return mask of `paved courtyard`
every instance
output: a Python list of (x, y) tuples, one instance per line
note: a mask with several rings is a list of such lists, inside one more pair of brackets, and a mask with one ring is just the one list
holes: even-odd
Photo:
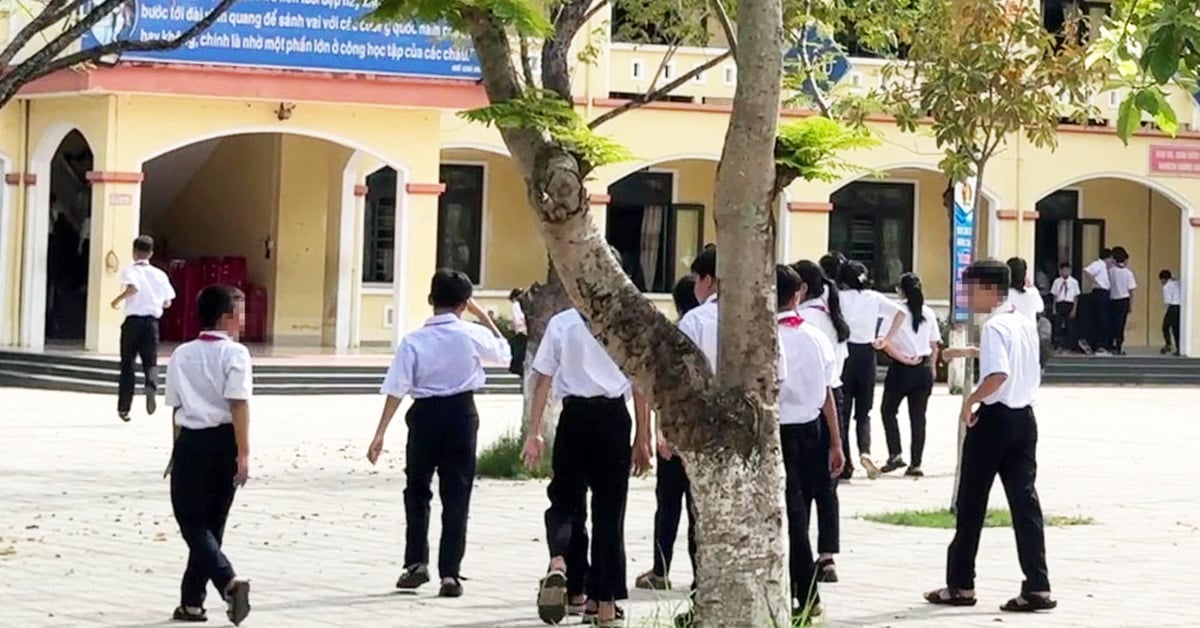
[[(857, 480), (842, 488), (843, 552), (838, 561), (843, 583), (823, 587), (830, 626), (1195, 626), (1200, 616), (1200, 513), (1196, 479), (1200, 474), (1200, 391), (1139, 388), (1064, 388), (1044, 390), (1040, 406), (1040, 491), (1047, 514), (1090, 516), (1096, 525), (1047, 530), (1050, 574), (1061, 609), (1041, 617), (1002, 616), (995, 608), (1018, 590), (1020, 578), (1011, 532), (999, 528), (985, 532), (978, 568), (981, 605), (972, 609), (933, 609), (921, 603), (920, 592), (941, 584), (948, 531), (897, 528), (858, 520), (862, 513), (946, 505), (951, 492), (957, 400), (939, 389), (931, 403), (925, 479)], [(254, 580), (254, 611), (246, 625), (264, 627), (319, 626), (486, 627), (539, 626), (530, 602), (545, 561), (542, 525), (544, 483), (480, 481), (475, 489), (462, 600), (440, 600), (431, 586), (414, 596), (396, 594), (392, 586), (401, 566), (403, 421), (396, 421), (381, 465), (372, 469), (363, 457), (381, 405), (376, 397), (266, 397), (253, 402), (251, 483), (238, 495), (227, 536), (226, 549), (240, 572)], [(176, 603), (185, 550), (170, 513), (167, 483), (162, 478), (171, 433), (165, 413), (119, 424), (112, 409), (116, 398), (0, 388), (0, 626), (162, 626)], [(632, 482), (627, 527), (630, 578), (648, 567), (654, 503), (653, 479)], [(663, 626), (683, 595), (632, 593), (630, 626)], [(493, 397), (482, 400), (481, 445), (516, 427), (519, 399)], [(691, 580), (681, 540), (673, 580), (683, 586)], [(211, 596), (212, 623), (224, 623), (223, 613)], [(997, 484), (992, 504), (1003, 506), (1003, 495)]]

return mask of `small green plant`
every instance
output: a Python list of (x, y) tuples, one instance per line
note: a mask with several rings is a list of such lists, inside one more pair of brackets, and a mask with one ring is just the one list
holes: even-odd
[[(956, 515), (948, 510), (943, 509), (915, 510), (867, 514), (860, 518), (871, 522), (912, 527), (951, 529), (956, 527)], [(1095, 520), (1091, 517), (1077, 516), (1058, 516), (1052, 515), (1045, 518), (1045, 525), (1049, 527), (1062, 527), (1094, 524)], [(1011, 513), (1004, 509), (988, 509), (984, 523), (984, 528), (1001, 527), (1008, 527), (1012, 525)]]
[(476, 466), (476, 476), (483, 478), (521, 480), (547, 478), (551, 475), (549, 451), (543, 457), (541, 463), (536, 469), (530, 470), (526, 468), (522, 459), (523, 443), (518, 434), (506, 434), (487, 448), (478, 456)]

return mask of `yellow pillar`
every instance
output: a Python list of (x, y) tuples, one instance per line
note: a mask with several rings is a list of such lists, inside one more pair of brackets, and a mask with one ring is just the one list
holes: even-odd
[(1018, 211), (1011, 209), (1002, 209), (997, 212), (997, 233), (990, 237), (999, 237), (999, 245), (997, 249), (997, 257), (1002, 260), (1015, 256), (1022, 257), (1032, 266), (1035, 249), (1036, 222), (1039, 214), (1033, 210), (1020, 212), (1020, 218), (1018, 222)]
[[(394, 338), (397, 342), (399, 337), (422, 324), (431, 314), (428, 298), (430, 278), (436, 269), (437, 245), (438, 200), (445, 187), (444, 183), (427, 181), (409, 181), (404, 184), (405, 202), (397, 204), (397, 231), (400, 235), (397, 242), (394, 278)], [(436, 166), (431, 172), (437, 172)]]
[(831, 203), (824, 201), (813, 202), (807, 201), (787, 202), (785, 209), (787, 213), (781, 228), (783, 232), (781, 236), (786, 240), (785, 256), (780, 262), (789, 263), (802, 259), (817, 260), (829, 250), (828, 238), (830, 213), (833, 207)]
[(112, 309), (110, 303), (121, 291), (120, 275), (123, 268), (132, 263), (132, 242), (138, 236), (141, 172), (98, 171), (87, 172), (87, 178), (92, 186), (92, 209), (90, 231), (89, 270), (85, 350), (105, 354), (119, 354), (120, 327), (123, 317), (122, 311)]
[(1194, 357), (1200, 355), (1200, 336), (1197, 332), (1200, 328), (1200, 309), (1197, 305), (1197, 299), (1200, 295), (1200, 257), (1196, 250), (1196, 239), (1200, 234), (1200, 218), (1192, 217), (1188, 219), (1188, 230), (1181, 235), (1184, 239), (1184, 248), (1188, 257), (1183, 260), (1181, 286), (1184, 292), (1182, 304), (1183, 314), (1181, 336), (1185, 356)]

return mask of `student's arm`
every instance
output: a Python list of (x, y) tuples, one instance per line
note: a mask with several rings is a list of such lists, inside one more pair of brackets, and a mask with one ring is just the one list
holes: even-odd
[(123, 279), (123, 291), (112, 300), (111, 305), (112, 309), (118, 309), (123, 301), (137, 293), (138, 291), (135, 285), (129, 279), (128, 271), (127, 270)]
[(540, 462), (545, 450), (545, 443), (542, 434), (542, 424), (544, 413), (548, 403), (553, 374), (557, 372), (560, 364), (560, 326), (557, 318), (552, 318), (544, 332), (542, 340), (539, 344), (531, 368), (535, 376), (531, 409), (531, 421), (523, 452), (523, 459), (528, 468), (535, 468)]
[(977, 418), (973, 410), (975, 406), (993, 394), (1004, 384), (1011, 373), (1011, 366), (1008, 354), (1008, 342), (995, 327), (985, 326), (981, 333), (980, 358), (980, 383), (973, 392), (964, 399), (960, 418), (969, 428), (975, 425)]
[(170, 281), (169, 276), (168, 278), (164, 272), (160, 275), (162, 283), (164, 284), (164, 299), (162, 307), (166, 309), (170, 308), (176, 297), (176, 293)]
[(831, 477), (836, 477), (840, 474), (845, 463), (838, 420), (836, 401), (831, 388), (826, 387), (826, 396), (822, 411), (830, 438), (830, 469)]
[(410, 345), (402, 340), (385, 376), (380, 392), (385, 395), (385, 401), (373, 440), (369, 446), (367, 456), (370, 463), (375, 464), (382, 452), (386, 432), (400, 405), (403, 398), (411, 392), (415, 363), (415, 356)]
[(248, 350), (240, 345), (236, 345), (236, 349), (230, 352), (225, 371), (226, 378), (222, 396), (228, 401), (234, 426), (237, 449), (237, 472), (234, 479), (235, 486), (243, 486), (249, 478), (249, 401), (253, 389), (251, 360)]
[(649, 470), (653, 454), (653, 450), (650, 426), (650, 406), (648, 398), (639, 391), (636, 385), (633, 390), (633, 397), (636, 428), (632, 456), (633, 470), (636, 475), (640, 475)]
[(874, 294), (876, 298), (879, 313), (877, 320), (881, 318), (886, 321), (889, 314), (892, 316), (891, 321), (886, 334), (881, 339), (876, 339), (876, 348), (878, 349), (891, 342), (896, 334), (904, 323), (907, 317), (905, 309), (898, 304), (879, 293), (875, 292)]
[(234, 479), (234, 485), (239, 486), (244, 485), (248, 479), (249, 471), (248, 457), (249, 453), (249, 433), (248, 428), (250, 414), (248, 400), (240, 399), (236, 400), (229, 400), (230, 408), (232, 414), (237, 446), (237, 473)]

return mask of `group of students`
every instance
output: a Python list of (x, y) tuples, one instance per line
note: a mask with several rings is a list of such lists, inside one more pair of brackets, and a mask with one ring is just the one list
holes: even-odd
[[(919, 475), (925, 407), (933, 381), (932, 366), (938, 342), (936, 316), (924, 303), (919, 279), (910, 274), (901, 279), (902, 306), (867, 288), (866, 268), (832, 254), (820, 265), (805, 261), (776, 269), (780, 357), (780, 437), (784, 460), (793, 600), (811, 616), (821, 613), (816, 582), (837, 582), (832, 556), (838, 552), (838, 478), (843, 477), (850, 404), (865, 418), (873, 401), (858, 378), (873, 374), (876, 348), (893, 357), (883, 402), (890, 458), (881, 470), (869, 461), (869, 424), (856, 426), (862, 465), (873, 475), (903, 467), (895, 411), (907, 399), (914, 422), (911, 475)], [(629, 474), (648, 470), (656, 448), (660, 466), (655, 569), (636, 581), (665, 589), (680, 499), (690, 496), (686, 470), (664, 434), (652, 440), (649, 403), (594, 337), (583, 314), (571, 308), (551, 318), (531, 364), (535, 375), (533, 420), (523, 456), (533, 466), (546, 454), (541, 434), (543, 414), (551, 394), (563, 404), (551, 455), (552, 475), (545, 518), (550, 564), (537, 589), (539, 618), (554, 625), (573, 613), (598, 626), (624, 625), (619, 600), (627, 599), (624, 523)], [(478, 416), (472, 396), (486, 383), (483, 365), (508, 363), (512, 351), (495, 323), (472, 299), (472, 282), (461, 271), (439, 270), (432, 277), (429, 300), (435, 315), (400, 341), (382, 387), (384, 407), (367, 455), (373, 465), (381, 456), (388, 428), (406, 395), (414, 400), (407, 412), (404, 569), (395, 587), (411, 591), (430, 581), (428, 531), (434, 473), (443, 509), (438, 563), (439, 597), (463, 595), (461, 572), (474, 471)], [(211, 286), (198, 297), (201, 337), (176, 349), (168, 366), (166, 402), (173, 410), (176, 436), (170, 468), (173, 511), (190, 550), (175, 620), (205, 621), (205, 588), (211, 581), (227, 603), (227, 616), (237, 625), (249, 614), (249, 581), (237, 576), (220, 546), (234, 492), (249, 476), (248, 422), (252, 380), (249, 352), (235, 340), (244, 323), (243, 296), (234, 288)], [(977, 262), (965, 273), (975, 311), (992, 312), (978, 349), (961, 350), (955, 357), (979, 357), (982, 382), (963, 407), (962, 419), (969, 425), (959, 503), (959, 523), (947, 571), (947, 587), (925, 597), (934, 604), (973, 605), (973, 563), (990, 487), (997, 472), (1008, 490), (1027, 587), (1004, 608), (1020, 612), (1053, 608), (1046, 576), (1040, 509), (1033, 486), (1035, 433), (1031, 403), (1038, 382), (1036, 330), (1008, 301), (1009, 269), (1001, 263)], [(719, 292), (715, 247), (708, 247), (691, 263), (693, 303), (679, 290), (680, 329), (716, 368)], [(809, 511), (815, 501), (820, 531), (816, 558), (809, 539)], [(694, 537), (689, 524), (689, 550), (694, 561)], [(589, 539), (587, 493), (592, 495)], [(469, 312), (480, 324), (462, 320)]]
[[(1083, 285), (1073, 276), (1071, 264), (1064, 262), (1059, 265), (1059, 274), (1050, 287), (1048, 297), (1053, 303), (1054, 346), (1059, 349), (1087, 353), (1124, 355), (1126, 326), (1138, 284), (1129, 263), (1129, 252), (1122, 246), (1102, 249), (1098, 258), (1083, 268)], [(1182, 294), (1179, 282), (1168, 269), (1162, 269), (1159, 274), (1165, 311), (1162, 323), (1163, 346), (1160, 353), (1181, 356), (1180, 315)]]

